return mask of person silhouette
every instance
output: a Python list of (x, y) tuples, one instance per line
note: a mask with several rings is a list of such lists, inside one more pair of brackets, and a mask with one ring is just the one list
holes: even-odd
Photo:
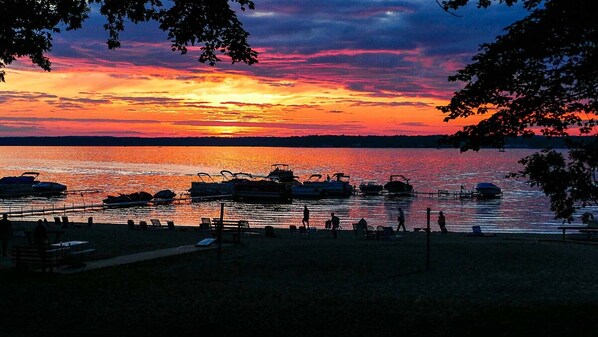
[(2, 252), (2, 256), (6, 257), (8, 254), (8, 244), (10, 239), (12, 235), (12, 224), (10, 220), (8, 220), (8, 215), (7, 213), (3, 213), (2, 218), (0, 221), (0, 237)]
[(309, 227), (309, 222), (310, 212), (306, 205), (304, 206), (303, 215), (302, 224), (307, 226), (308, 229)]
[(40, 246), (46, 246), (48, 237), (47, 230), (43, 223), (43, 220), (39, 219), (37, 222), (37, 225), (34, 230), (34, 244)]
[(332, 213), (331, 214), (331, 227), (333, 238), (337, 239), (337, 229), (341, 228), (340, 227), (340, 218), (334, 215), (336, 214)]
[(443, 234), (447, 233), (448, 231), (446, 228), (446, 219), (444, 214), (441, 210), (439, 213), (438, 222), (438, 224)]
[(401, 207), (399, 207), (398, 222), (397, 233), (402, 227), (403, 232), (406, 232), (405, 221), (405, 215)]

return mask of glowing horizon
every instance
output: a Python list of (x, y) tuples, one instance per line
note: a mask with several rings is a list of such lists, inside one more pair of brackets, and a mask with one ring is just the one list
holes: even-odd
[[(354, 12), (322, 21), (321, 14), (310, 12), (307, 3), (299, 13), (278, 2), (261, 2), (263, 8), (242, 18), (247, 30), (255, 37), (249, 41), (260, 52), (258, 65), (228, 64), (224, 61), (214, 68), (198, 63), (192, 50), (184, 56), (169, 52), (168, 44), (140, 38), (146, 30), (157, 31), (148, 25), (127, 26), (130, 36), (117, 51), (108, 51), (102, 41), (105, 35), (89, 33), (92, 28), (57, 35), (53, 52), (49, 56), (54, 68), (50, 74), (32, 66), (28, 60), (17, 61), (7, 68), (7, 83), (0, 84), (0, 99), (4, 112), (0, 118), (0, 136), (43, 136), (98, 135), (158, 137), (344, 135), (425, 135), (453, 133), (464, 125), (458, 122), (444, 123), (442, 113), (434, 107), (445, 104), (458, 85), (448, 83), (446, 78), (466, 63), (481, 42), (489, 41), (498, 33), (496, 28), (483, 32), (483, 38), (463, 29), (464, 22), (455, 22), (438, 8), (414, 0), (400, 6), (354, 3)], [(435, 30), (422, 31), (431, 19), (422, 15), (427, 11), (433, 14), (444, 29), (454, 28), (444, 34), (457, 34), (467, 41), (452, 44), (429, 36)], [(501, 22), (499, 29), (512, 20), (498, 8), (493, 11), (470, 12), (470, 21), (480, 20), (480, 16), (489, 16)], [(367, 28), (372, 32), (356, 37), (349, 31)], [(305, 22), (296, 32), (291, 29), (293, 22)], [(411, 37), (400, 36), (414, 29), (419, 30)], [(325, 6), (342, 6), (344, 2), (330, 2)], [(312, 36), (302, 36), (301, 30), (312, 32)], [(393, 39), (395, 29), (399, 35)], [(474, 119), (462, 123), (472, 124)]]

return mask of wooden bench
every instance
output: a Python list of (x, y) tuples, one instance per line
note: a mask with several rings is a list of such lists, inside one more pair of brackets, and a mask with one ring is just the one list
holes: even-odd
[(562, 230), (562, 239), (565, 240), (566, 238), (566, 231), (569, 230), (581, 230), (589, 228), (586, 226), (558, 226), (560, 227), (556, 227), (560, 230)]
[(571, 225), (562, 226), (556, 227), (560, 230), (562, 230), (562, 237), (564, 241), (565, 239), (565, 234), (566, 230), (577, 230), (581, 233), (583, 233), (587, 234), (588, 241), (590, 238), (591, 234), (593, 234), (598, 233), (598, 221), (594, 220), (595, 219), (591, 219), (587, 221), (585, 226), (583, 226), (575, 225), (577, 226)]
[(589, 240), (591, 235), (594, 234), (598, 234), (598, 228), (596, 227), (585, 227), (587, 228), (583, 228), (579, 229), (580, 234), (581, 233), (585, 233), (587, 235), (587, 239)]
[(211, 229), (211, 235), (217, 238), (219, 229), (221, 230), (221, 235), (226, 236), (230, 236), (233, 243), (240, 243), (240, 239), (242, 234), (250, 232), (250, 227), (248, 221), (242, 220), (223, 220), (221, 224), (219, 219), (213, 219)]
[(45, 246), (35, 246), (12, 246), (12, 257), (15, 261), (15, 265), (18, 270), (26, 270), (28, 266), (33, 266), (45, 273), (47, 269), (52, 273), (55, 267), (61, 266), (64, 250), (61, 248), (56, 248)]

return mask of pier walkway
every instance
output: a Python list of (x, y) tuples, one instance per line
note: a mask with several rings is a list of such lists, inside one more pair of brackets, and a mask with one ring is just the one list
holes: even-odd
[[(29, 207), (21, 206), (9, 206), (0, 212), (7, 213), (9, 217), (22, 217), (72, 213), (81, 212), (100, 211), (108, 209), (120, 208), (138, 206), (152, 206), (164, 204), (179, 204), (215, 200), (229, 199), (233, 196), (229, 194), (222, 195), (195, 197), (189, 195), (185, 195), (171, 199), (161, 200), (124, 202), (118, 203), (96, 203), (68, 204), (44, 206), (40, 207), (33, 206)], [(479, 197), (478, 193), (467, 190), (455, 191), (443, 190), (439, 190), (436, 192), (424, 192), (414, 191), (409, 195), (386, 193), (381, 194), (390, 197), (431, 197), (444, 198), (469, 199)]]
[(31, 207), (18, 206), (14, 207), (9, 206), (7, 209), (1, 211), (1, 213), (7, 213), (9, 217), (24, 217), (40, 215), (62, 214), (79, 212), (98, 211), (108, 209), (129, 207), (136, 206), (150, 206), (164, 204), (178, 204), (211, 200), (225, 199), (233, 196), (231, 195), (218, 195), (216, 196), (196, 197), (184, 196), (166, 200), (140, 201), (116, 203), (112, 203), (108, 204), (104, 203), (91, 203), (55, 205), (38, 207), (31, 206)]

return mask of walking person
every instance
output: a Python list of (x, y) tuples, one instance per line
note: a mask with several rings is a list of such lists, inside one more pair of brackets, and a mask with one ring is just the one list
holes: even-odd
[(406, 232), (405, 221), (405, 216), (404, 212), (400, 206), (398, 209), (399, 211), (398, 218), (398, 222), (397, 233), (402, 227), (403, 232)]
[(12, 235), (12, 224), (10, 220), (8, 220), (8, 214), (3, 212), (2, 219), (0, 219), (0, 237), (2, 252), (2, 256), (6, 257), (7, 255), (8, 257), (8, 244), (10, 239)]
[(334, 215), (336, 214), (332, 213), (331, 214), (331, 227), (333, 238), (337, 239), (337, 229), (341, 228), (340, 227), (340, 218)]
[(304, 206), (303, 215), (302, 224), (308, 228), (309, 230), (309, 222), (310, 212), (306, 205)]
[(440, 210), (438, 220), (438, 224), (443, 234), (447, 233), (448, 231), (446, 228), (446, 221), (444, 213), (441, 211)]

